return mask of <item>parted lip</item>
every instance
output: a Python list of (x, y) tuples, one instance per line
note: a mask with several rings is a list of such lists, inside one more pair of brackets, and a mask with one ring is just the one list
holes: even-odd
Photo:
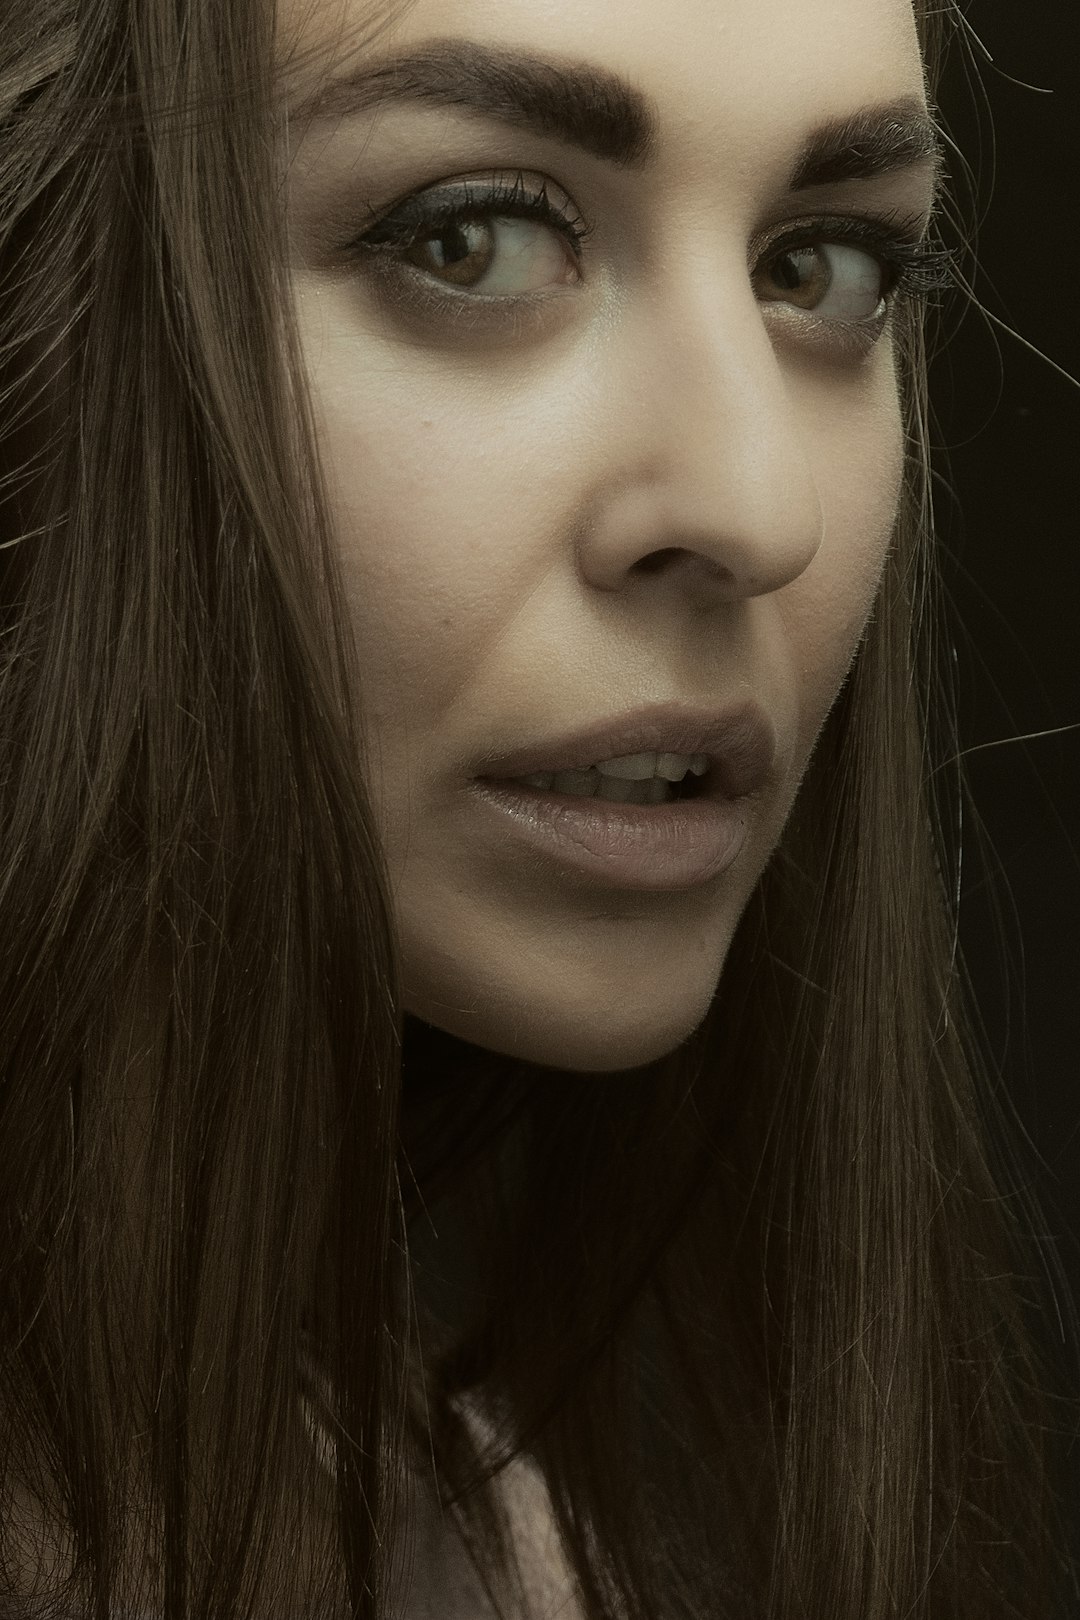
[(769, 775), (777, 749), (773, 729), (762, 710), (752, 702), (744, 702), (719, 711), (668, 703), (649, 706), (619, 716), (601, 720), (568, 734), (536, 741), (512, 752), (486, 755), (477, 761), (473, 775), (486, 780), (505, 780), (543, 772), (586, 768), (601, 761), (646, 752), (707, 755), (710, 767), (704, 782), (727, 797), (740, 797), (760, 789)]

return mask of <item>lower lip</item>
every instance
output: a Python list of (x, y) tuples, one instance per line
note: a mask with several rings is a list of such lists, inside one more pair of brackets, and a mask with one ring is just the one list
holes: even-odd
[(747, 835), (746, 801), (718, 798), (697, 798), (647, 806), (563, 795), (507, 780), (475, 779), (471, 784), (474, 799), (493, 831), (504, 841), (507, 834), (565, 871), (600, 888), (618, 888), (656, 892), (686, 890), (705, 883), (726, 871), (738, 857)]

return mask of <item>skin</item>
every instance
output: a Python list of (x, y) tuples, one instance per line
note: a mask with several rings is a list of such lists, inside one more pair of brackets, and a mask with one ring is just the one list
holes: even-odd
[[(654, 166), (632, 174), (562, 144), (466, 114), (409, 105), (294, 129), (288, 185), (294, 295), (361, 664), (371, 749), (370, 786), (390, 868), (409, 1011), (490, 1051), (584, 1072), (634, 1068), (675, 1048), (705, 1017), (739, 917), (779, 838), (820, 731), (864, 631), (893, 529), (902, 467), (902, 436), (891, 331), (853, 358), (807, 339), (798, 311), (761, 299), (746, 264), (759, 232), (820, 212), (929, 213), (930, 164), (790, 198), (784, 187), (805, 138), (824, 121), (924, 90), (914, 23), (908, 0), (509, 0), (416, 0), (365, 51), (366, 60), (450, 35), (599, 63), (651, 96), (661, 125)], [(606, 889), (477, 837), (468, 768), (487, 749), (506, 751), (654, 701), (681, 699), (720, 708), (752, 696), (775, 728), (777, 757), (736, 863), (711, 881), (668, 893)], [(478, 328), (415, 315), (380, 298), (371, 273), (337, 249), (380, 212), (437, 183), (521, 172), (569, 199), (593, 230), (574, 282), (560, 237), (538, 227), (519, 271), (552, 295), (535, 322)], [(340, 29), (366, 20), (362, 1), (282, 10), (282, 35), (335, 52)]]

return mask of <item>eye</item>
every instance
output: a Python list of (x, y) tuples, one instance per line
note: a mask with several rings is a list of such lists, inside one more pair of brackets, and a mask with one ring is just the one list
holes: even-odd
[(757, 295), (764, 301), (784, 302), (822, 318), (847, 323), (868, 323), (885, 316), (887, 296), (895, 279), (886, 265), (865, 249), (838, 242), (820, 242), (790, 247), (770, 258), (755, 275)]
[(803, 311), (818, 326), (817, 342), (830, 326), (840, 340), (850, 340), (865, 351), (883, 333), (891, 307), (901, 297), (919, 302), (952, 284), (951, 254), (928, 234), (928, 223), (919, 217), (838, 215), (803, 221), (761, 247), (751, 276), (760, 302), (785, 306), (796, 316)]
[(417, 238), (402, 254), (404, 261), (452, 286), (499, 296), (512, 296), (542, 289), (546, 285), (578, 279), (566, 247), (549, 228), (534, 221), (496, 216), (490, 220), (464, 219), (448, 223)]
[(520, 173), (514, 182), (468, 183), (413, 196), (352, 243), (349, 250), (369, 256), (380, 273), (410, 277), (414, 272), (452, 297), (462, 294), (509, 301), (580, 280), (580, 248), (590, 232), (568, 203), (562, 207), (549, 197), (546, 182), (531, 190)]

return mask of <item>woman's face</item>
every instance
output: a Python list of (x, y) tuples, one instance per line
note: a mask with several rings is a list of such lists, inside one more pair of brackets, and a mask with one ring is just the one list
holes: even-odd
[[(739, 917), (779, 837), (815, 742), (866, 625), (895, 520), (903, 454), (890, 308), (894, 279), (926, 224), (935, 176), (910, 0), (412, 0), (374, 41), (332, 67), (382, 77), (331, 92), (314, 116), (292, 116), (288, 194), (295, 295), (361, 661), (373, 798), (392, 876), (409, 1012), (482, 1046), (548, 1065), (595, 1071), (636, 1067), (672, 1049), (703, 1020)], [(367, 0), (286, 1), (281, 34), (334, 49), (339, 27), (364, 22)], [(698, 797), (625, 805), (618, 795), (665, 796), (693, 758)], [(629, 758), (645, 789), (591, 767)]]

